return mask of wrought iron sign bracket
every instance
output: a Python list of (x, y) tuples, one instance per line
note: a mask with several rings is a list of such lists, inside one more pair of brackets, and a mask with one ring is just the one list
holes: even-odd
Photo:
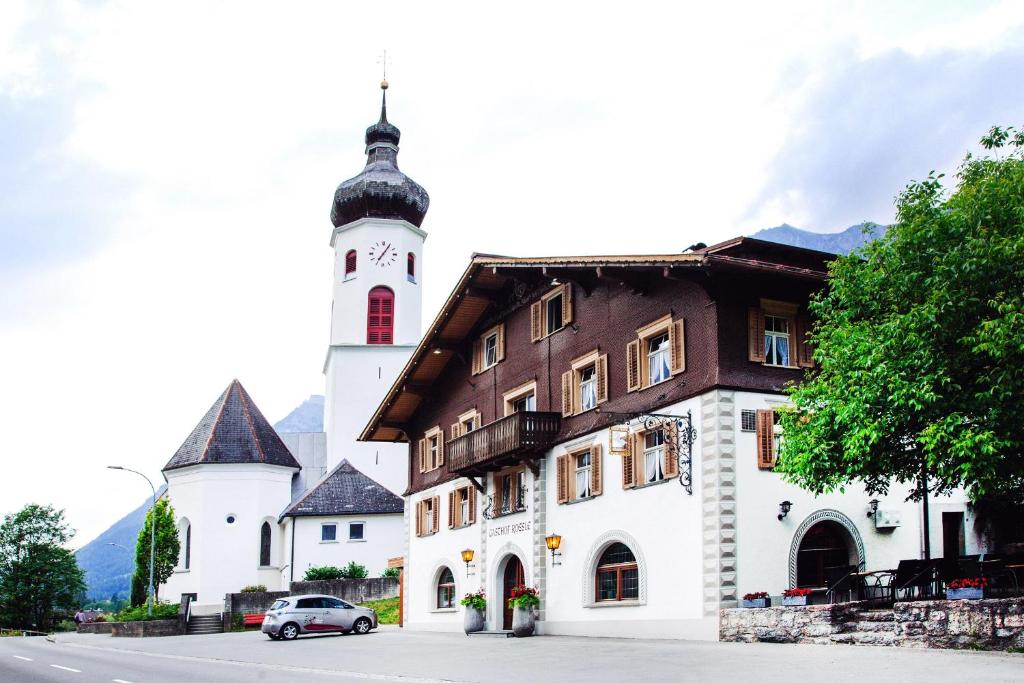
[(673, 415), (654, 413), (626, 413), (602, 412), (608, 415), (618, 424), (628, 427), (631, 423), (638, 422), (648, 431), (665, 427), (674, 423), (676, 427), (677, 439), (666, 441), (666, 446), (677, 460), (679, 467), (679, 482), (689, 495), (693, 495), (692, 469), (693, 465), (693, 445), (696, 441), (697, 433), (692, 420), (692, 411), (688, 411), (683, 415)]

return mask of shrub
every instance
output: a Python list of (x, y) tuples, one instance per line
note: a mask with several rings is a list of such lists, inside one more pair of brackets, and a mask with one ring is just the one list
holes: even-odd
[(367, 578), (368, 572), (366, 567), (351, 560), (342, 570), (342, 578), (351, 579), (360, 579)]
[(384, 570), (381, 574), (381, 578), (390, 578), (399, 579), (401, 570), (396, 567), (389, 567)]
[(74, 631), (78, 628), (76, 624), (73, 620), (64, 619), (56, 624), (54, 627), (54, 632), (69, 632)]
[(126, 609), (112, 616), (111, 621), (122, 622), (156, 620), (177, 618), (180, 605), (169, 603), (155, 603), (152, 615), (148, 614), (146, 605)]
[(248, 585), (241, 588), (240, 591), (242, 593), (252, 593), (267, 592), (267, 586), (260, 584), (254, 585)]
[(326, 566), (324, 567), (311, 567), (306, 570), (304, 576), (304, 581), (330, 580), (334, 580), (344, 578), (344, 574), (342, 569), (334, 566)]

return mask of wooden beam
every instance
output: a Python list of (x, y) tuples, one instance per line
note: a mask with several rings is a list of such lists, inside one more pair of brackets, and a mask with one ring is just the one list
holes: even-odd
[(634, 294), (645, 295), (648, 289), (647, 280), (638, 274), (624, 268), (610, 268), (599, 266), (595, 269), (598, 278), (618, 283), (621, 285), (628, 286)]
[(531, 472), (535, 478), (539, 478), (540, 474), (539, 468), (539, 464), (536, 460), (532, 459), (524, 459), (519, 462), (529, 468)]
[(466, 477), (475, 488), (482, 493), (486, 493), (486, 489), (482, 483), (480, 482), (473, 476), (466, 475)]
[(542, 270), (546, 276), (556, 278), (562, 281), (574, 283), (582, 289), (585, 297), (589, 297), (599, 283), (598, 279), (588, 270), (577, 268), (572, 269), (551, 267), (544, 267)]

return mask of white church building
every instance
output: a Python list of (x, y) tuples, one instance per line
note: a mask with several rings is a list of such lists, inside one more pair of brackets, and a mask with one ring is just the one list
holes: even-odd
[(323, 367), (326, 383), (323, 433), (277, 434), (237, 379), (225, 390), (163, 469), (169, 498), (177, 514), (181, 546), (179, 566), (160, 591), (161, 598), (173, 600), (191, 593), (198, 611), (219, 609), (225, 595), (248, 585), (265, 585), (269, 591), (287, 589), (290, 580), (301, 580), (307, 568), (321, 566), (342, 566), (352, 561), (367, 567), (370, 576), (380, 576), (390, 558), (401, 556), (404, 543), (403, 494), (408, 484), (405, 444), (359, 443), (358, 435), (420, 339), (424, 232), (420, 227), (430, 203), (425, 190), (397, 169), (399, 129), (386, 120), (386, 81), (380, 117), (365, 133), (367, 162), (361, 173), (338, 185), (331, 210), (334, 263), (330, 341)]

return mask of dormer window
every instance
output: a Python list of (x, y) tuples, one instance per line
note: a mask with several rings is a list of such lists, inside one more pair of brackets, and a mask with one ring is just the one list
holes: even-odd
[(348, 251), (345, 256), (345, 261), (344, 280), (348, 280), (355, 277), (357, 265), (357, 253), (354, 249)]

